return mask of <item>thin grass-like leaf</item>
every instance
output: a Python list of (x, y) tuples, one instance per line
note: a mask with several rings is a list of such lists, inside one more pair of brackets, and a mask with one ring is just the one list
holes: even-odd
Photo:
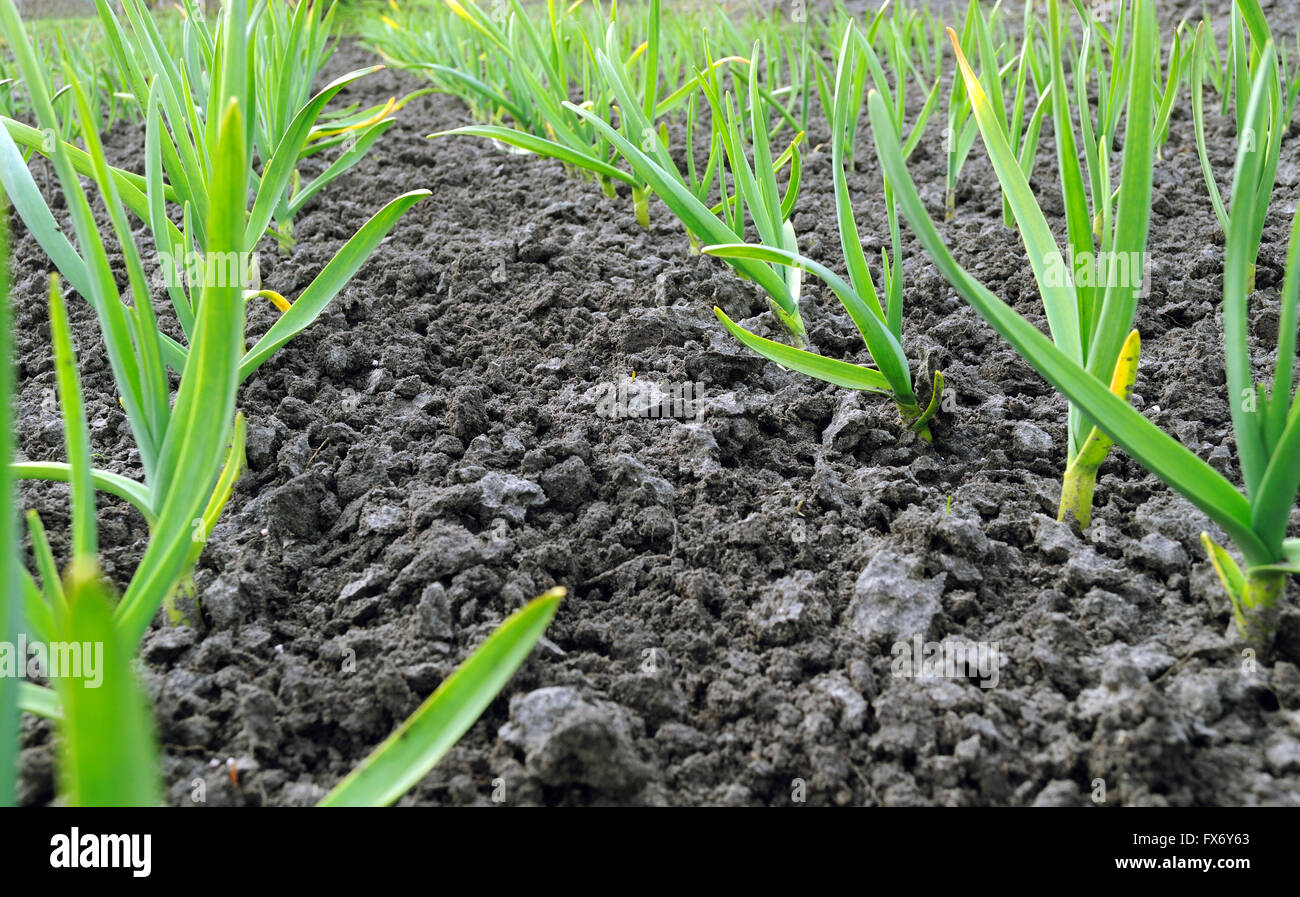
[[(22, 609), (19, 573), (20, 563), (15, 483), (10, 464), (13, 455), (14, 429), (13, 399), (15, 386), (12, 316), (9, 295), (9, 252), (7, 203), (0, 193), (0, 639), (11, 645), (17, 642), (21, 626)], [(0, 807), (12, 806), (16, 795), (19, 722), (17, 709), (19, 684), (16, 676), (0, 676)]]
[(69, 461), (72, 508), (72, 547), (74, 559), (90, 562), (98, 555), (97, 538), (98, 526), (90, 460), (91, 449), (82, 393), (66, 310), (56, 275), (51, 275), (49, 289), (49, 311), (51, 335), (54, 349), (57, 392), (63, 419), (66, 449)]
[(823, 356), (760, 337), (734, 323), (721, 309), (714, 307), (714, 313), (727, 330), (741, 343), (758, 354), (784, 367), (844, 388), (874, 392), (888, 395), (892, 393), (889, 381), (878, 371)]
[(61, 717), (58, 767), (60, 790), (70, 806), (151, 806), (160, 803), (160, 791), (152, 721), (131, 665), (135, 642), (116, 628), (107, 591), (94, 564), (83, 559), (72, 562), (65, 583), (70, 613), (60, 633), (60, 641), (92, 652), (93, 658), (84, 658), (81, 675), (63, 675), (56, 680)]
[(513, 614), (461, 664), (409, 718), (321, 801), (321, 806), (384, 806), (394, 802), (417, 783), (475, 722), (530, 653), (553, 618), (566, 591), (556, 587)]
[(275, 352), (314, 321), (365, 262), (378, 244), (412, 205), (431, 193), (422, 189), (403, 194), (391, 201), (363, 225), (334, 256), (290, 308), (244, 356), (239, 366), (239, 381), (246, 379)]

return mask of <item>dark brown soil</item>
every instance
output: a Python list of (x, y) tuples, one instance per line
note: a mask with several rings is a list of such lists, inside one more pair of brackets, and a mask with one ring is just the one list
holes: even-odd
[[(506, 614), (554, 583), (571, 591), (541, 646), (466, 737), (405, 800), (422, 804), (791, 804), (1091, 805), (1103, 781), (1107, 805), (1300, 804), (1300, 617), (1293, 588), (1274, 656), (1250, 660), (1229, 639), (1228, 604), (1198, 546), (1206, 518), (1117, 451), (1103, 467), (1094, 526), (1085, 537), (1055, 522), (1065, 405), (948, 287), (906, 234), (906, 349), (918, 375), (941, 368), (955, 392), (957, 411), (941, 415), (932, 446), (907, 434), (890, 404), (791, 374), (748, 354), (722, 332), (711, 306), (767, 330), (763, 300), (718, 260), (689, 256), (683, 230), (656, 200), (649, 230), (637, 227), (627, 196), (612, 200), (555, 164), (468, 139), (425, 140), (425, 134), (467, 121), (460, 103), (439, 95), (411, 102), (377, 152), (300, 216), (291, 253), (262, 252), (267, 285), (294, 296), (369, 214), (406, 189), (430, 188), (317, 325), (265, 365), (242, 391), (251, 462), (197, 572), (200, 618), (193, 627), (156, 626), (141, 648), (164, 751), (169, 803), (190, 806), (199, 779), (211, 806), (313, 803), (401, 721)], [(1144, 351), (1134, 404), (1204, 458), (1235, 477), (1220, 341), (1222, 240), (1201, 181), (1188, 113), (1180, 107), (1156, 174), (1152, 293), (1138, 311)], [(1001, 225), (997, 184), (978, 144), (944, 235), (971, 270), (1028, 316), (1043, 317), (1017, 234)], [(62, 457), (42, 292), (48, 262), (18, 224), (14, 235), (23, 454), (35, 460)], [(1004, 658), (993, 688), (971, 678), (897, 678), (890, 646), (913, 636), (992, 643)], [(1300, 171), (1295, 142), (1286, 145), (1258, 275), (1256, 346), (1262, 364), (1274, 343), (1285, 246)], [(76, 322), (96, 448), (110, 468), (133, 473), (128, 437), (89, 312), (77, 303)], [(634, 374), (638, 381), (704, 384), (701, 418), (611, 419), (597, 415), (597, 398)], [(804, 253), (840, 265), (828, 153), (811, 152), (795, 220)], [(804, 314), (820, 352), (866, 361), (846, 314), (824, 288), (808, 285)], [(880, 182), (864, 119), (853, 194), (869, 258), (886, 237)], [(147, 535), (137, 514), (106, 499), (102, 536), (108, 573), (124, 583)], [(22, 801), (39, 805), (55, 798), (50, 726), (29, 718), (24, 733)], [(943, 206), (939, 124), (911, 161), (932, 211)], [(57, 535), (67, 528), (65, 489), (29, 485), (24, 496)], [(1033, 181), (1056, 227), (1061, 203), (1047, 139)], [(421, 83), (386, 71), (364, 81), (351, 98), (373, 102)], [(1211, 153), (1225, 182), (1232, 166), (1230, 127), (1214, 116)], [(136, 164), (142, 131), (125, 125), (111, 136), (123, 164)], [(331, 64), (336, 72), (362, 64), (362, 51), (350, 46)], [(256, 306), (250, 326), (260, 332), (274, 312)]]

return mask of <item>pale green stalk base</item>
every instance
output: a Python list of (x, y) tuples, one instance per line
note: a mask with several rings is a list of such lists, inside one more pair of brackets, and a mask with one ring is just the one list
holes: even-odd
[(1058, 513), (1058, 521), (1066, 522), (1071, 515), (1078, 523), (1081, 528), (1087, 528), (1090, 522), (1092, 502), (1098, 473), (1099, 465), (1081, 465), (1077, 459), (1067, 469), (1062, 482), (1062, 490)]
[(163, 602), (163, 609), (169, 623), (174, 626), (192, 625), (192, 622), (180, 608), (177, 601), (178, 594), (189, 600), (195, 600), (196, 588), (192, 578), (187, 581), (183, 581), (167, 594)]
[(293, 224), (291, 219), (281, 222), (277, 222), (277, 226), (269, 229), (276, 242), (277, 247), (282, 254), (288, 254), (292, 248), (296, 245), (296, 240), (293, 236)]
[[(769, 295), (767, 299), (769, 308), (786, 329), (793, 340), (796, 348), (803, 348), (809, 346), (809, 341), (807, 331), (797, 307), (793, 314), (788, 313)], [(741, 274), (742, 279), (748, 279)]]
[(1248, 296), (1255, 291), (1256, 283), (1257, 264), (1253, 263), (1248, 266), (1247, 272), (1246, 293)]
[(899, 403), (898, 408), (901, 416), (910, 429), (917, 433), (927, 443), (932, 442), (932, 436), (927, 418), (923, 420), (924, 412), (918, 405), (906, 405)]
[(945, 380), (941, 371), (935, 371), (934, 376), (931, 397), (927, 406), (923, 409), (915, 402), (908, 403), (896, 402), (901, 416), (910, 429), (915, 432), (927, 443), (932, 442), (932, 435), (929, 426), (929, 422), (939, 410), (941, 399), (945, 391)]
[(1271, 645), (1276, 632), (1279, 613), (1278, 601), (1285, 589), (1286, 573), (1274, 571), (1247, 571), (1240, 596), (1233, 596), (1234, 616), (1239, 633), (1252, 646), (1262, 651)]
[[(1058, 521), (1066, 522), (1070, 516), (1077, 521), (1080, 529), (1086, 529), (1090, 524), (1092, 504), (1099, 470), (1114, 443), (1094, 426), (1081, 450), (1068, 464), (1062, 482), (1062, 490), (1058, 513)], [(1111, 389), (1126, 399), (1133, 382), (1132, 376), (1124, 379), (1125, 374), (1135, 371), (1137, 355), (1136, 350), (1122, 356)], [(1131, 344), (1137, 335), (1135, 330), (1126, 346)]]
[(599, 179), (603, 191), (606, 196), (611, 199), (616, 198), (616, 190), (613, 180), (606, 178)]
[(1248, 645), (1262, 653), (1271, 647), (1276, 631), (1279, 613), (1279, 599), (1284, 593), (1288, 567), (1284, 565), (1260, 565), (1249, 568), (1243, 573), (1236, 561), (1204, 531), (1200, 540), (1233, 606), (1235, 624), (1239, 634)]
[(632, 193), (635, 213), (637, 222), (643, 227), (649, 227), (648, 196), (648, 191), (642, 188), (633, 188)]
[[(1062, 484), (1062, 491), (1057, 520), (1064, 522), (1072, 515), (1082, 530), (1090, 524), (1091, 510), (1098, 472), (1114, 442), (1094, 425), (1076, 456), (1069, 462)], [(1110, 387), (1112, 393), (1128, 403), (1135, 382), (1140, 351), (1140, 336), (1136, 329), (1129, 333), (1122, 347), (1113, 372)]]

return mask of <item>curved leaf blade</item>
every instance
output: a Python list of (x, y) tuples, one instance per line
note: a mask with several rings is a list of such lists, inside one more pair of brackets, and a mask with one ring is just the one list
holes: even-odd
[(846, 388), (892, 395), (892, 390), (888, 379), (877, 371), (868, 368), (829, 358), (760, 337), (734, 323), (721, 309), (715, 307), (714, 312), (722, 324), (736, 339), (756, 353), (779, 365), (826, 382)]
[(475, 722), (530, 653), (553, 618), (566, 591), (556, 587), (511, 615), (493, 634), (462, 663), (408, 719), (321, 801), (320, 806), (385, 806), (391, 804), (417, 783)]
[(422, 198), (431, 195), (430, 191), (422, 189), (404, 194), (392, 200), (351, 237), (292, 305), (244, 356), (239, 367), (239, 378), (241, 382), (296, 335), (310, 325), (367, 260), (375, 247), (388, 233), (406, 211)]

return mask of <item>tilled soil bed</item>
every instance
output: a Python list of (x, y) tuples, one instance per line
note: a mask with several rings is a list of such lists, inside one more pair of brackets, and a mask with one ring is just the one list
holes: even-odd
[[(1244, 657), (1229, 628), (1228, 603), (1198, 543), (1206, 518), (1116, 450), (1105, 465), (1088, 534), (1054, 522), (1064, 443), (1065, 404), (956, 296), (905, 231), (905, 347), (920, 379), (942, 369), (954, 393), (929, 445), (904, 430), (891, 403), (816, 382), (759, 360), (723, 334), (711, 306), (775, 337), (761, 296), (717, 260), (690, 256), (682, 228), (656, 200), (649, 230), (636, 225), (628, 196), (612, 200), (555, 164), (470, 139), (425, 139), (425, 134), (469, 121), (460, 102), (436, 94), (411, 102), (374, 154), (299, 215), (292, 252), (262, 247), (265, 284), (294, 296), (363, 220), (398, 193), (425, 186), (434, 193), (408, 214), (323, 318), (255, 374), (242, 391), (250, 467), (200, 561), (192, 626), (157, 625), (142, 645), (142, 673), (154, 702), (170, 804), (310, 804), (369, 752), (513, 609), (555, 583), (571, 591), (542, 644), (469, 734), (403, 802), (419, 804), (1051, 804), (1214, 804), (1300, 804), (1300, 616), (1292, 588), (1273, 655)], [(1134, 405), (1235, 479), (1220, 337), (1222, 238), (1204, 192), (1188, 112), (1179, 107), (1156, 174), (1150, 294), (1137, 311), (1144, 346)], [(1040, 324), (1038, 294), (1017, 234), (1003, 226), (996, 180), (977, 144), (945, 235), (963, 264)], [(48, 262), (15, 218), (14, 292), (19, 329), (22, 453), (32, 460), (63, 456), (43, 298)], [(88, 306), (72, 303), (99, 463), (132, 475), (130, 441)], [(1255, 347), (1262, 362), (1275, 343), (1280, 280), (1300, 169), (1295, 141), (1287, 143), (1259, 267)], [(893, 647), (914, 637), (995, 647), (1002, 662), (978, 677), (899, 677)], [(840, 263), (828, 152), (811, 150), (794, 221), (804, 253)], [(699, 413), (658, 419), (603, 417), (600, 401), (633, 381), (699, 389)], [(808, 280), (804, 316), (820, 352), (861, 362), (868, 358), (835, 297)], [(145, 544), (145, 522), (123, 504), (102, 500), (106, 571), (122, 586)], [(857, 170), (849, 178), (869, 259), (886, 238), (881, 185), (864, 118)], [(31, 718), (24, 724), (22, 802), (54, 800), (53, 729)], [(928, 206), (942, 217), (943, 164), (938, 123), (910, 163)], [(57, 536), (68, 526), (66, 489), (26, 485), (23, 496)], [(1049, 132), (1033, 180), (1055, 228), (1063, 229)], [(361, 81), (348, 99), (375, 102), (423, 84), (389, 70)], [(139, 170), (143, 129), (126, 124), (108, 136), (119, 164)], [(1224, 179), (1232, 169), (1231, 126), (1213, 115), (1211, 156)], [(335, 75), (370, 59), (349, 44), (330, 65)], [(262, 333), (275, 311), (251, 305), (250, 332)]]

